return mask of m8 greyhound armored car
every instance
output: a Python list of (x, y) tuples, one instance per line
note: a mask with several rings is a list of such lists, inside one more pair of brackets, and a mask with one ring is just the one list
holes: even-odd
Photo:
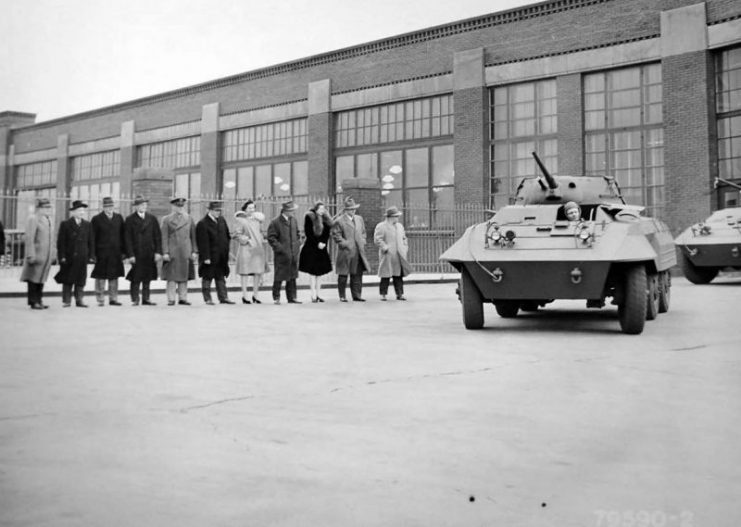
[(440, 257), (461, 272), (459, 290), (464, 326), (469, 329), (478, 329), (484, 326), (483, 302), (492, 302), (501, 318), (515, 317), (519, 311), (535, 311), (556, 299), (585, 299), (587, 308), (602, 308), (609, 296), (617, 307), (620, 327), (627, 334), (640, 334), (646, 322), (669, 309), (671, 280), (669, 269), (677, 263), (671, 232), (662, 221), (642, 215), (643, 207), (625, 204), (615, 179), (601, 176), (551, 176), (537, 155), (532, 153), (543, 175), (523, 179), (517, 190), (514, 204), (502, 207), (486, 222), (472, 226)]

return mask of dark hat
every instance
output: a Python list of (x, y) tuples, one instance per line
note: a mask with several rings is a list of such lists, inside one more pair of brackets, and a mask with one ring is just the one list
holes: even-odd
[(171, 204), (179, 206), (183, 206), (186, 203), (187, 199), (183, 197), (177, 197), (170, 200)]
[(402, 213), (396, 206), (392, 206), (392, 207), (387, 208), (385, 214), (386, 217), (398, 217), (402, 215)]
[(285, 212), (294, 211), (298, 209), (298, 206), (292, 201), (288, 201), (281, 204), (281, 212)]
[(208, 210), (222, 210), (223, 208), (223, 203), (219, 201), (211, 201), (208, 206)]
[(133, 206), (137, 206), (144, 203), (148, 203), (150, 201), (141, 195), (137, 195), (134, 200), (133, 205)]
[(38, 198), (36, 204), (36, 208), (51, 207), (50, 199), (46, 198)]
[(249, 205), (254, 203), (254, 201), (250, 199), (251, 200), (247, 200), (242, 206), (241, 209), (242, 211), (246, 211), (246, 210)]
[(113, 206), (114, 204), (112, 197), (104, 197), (102, 203), (103, 207), (109, 206)]
[(343, 209), (345, 210), (352, 209), (356, 209), (360, 207), (360, 205), (355, 203), (354, 199), (351, 197), (347, 197), (346, 199), (345, 197)]
[(89, 206), (80, 200), (74, 200), (69, 210), (72, 211), (82, 208), (86, 208)]

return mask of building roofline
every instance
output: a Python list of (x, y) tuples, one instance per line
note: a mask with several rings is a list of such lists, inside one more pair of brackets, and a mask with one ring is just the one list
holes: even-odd
[(18, 130), (24, 130), (49, 127), (85, 118), (91, 118), (106, 114), (208, 91), (243, 82), (262, 78), (356, 57), (362, 55), (441, 38), (497, 25), (501, 25), (579, 8), (586, 6), (610, 2), (616, 0), (546, 0), (519, 7), (460, 20), (372, 41), (273, 65), (180, 88), (99, 108), (19, 127)]

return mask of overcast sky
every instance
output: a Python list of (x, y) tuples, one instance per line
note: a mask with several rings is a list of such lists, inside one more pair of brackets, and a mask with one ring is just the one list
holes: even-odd
[(114, 104), (316, 54), (454, 21), (534, 3), (530, 0), (288, 0), (284, 1), (226, 0), (0, 0), (0, 109), (36, 113), (38, 122)]

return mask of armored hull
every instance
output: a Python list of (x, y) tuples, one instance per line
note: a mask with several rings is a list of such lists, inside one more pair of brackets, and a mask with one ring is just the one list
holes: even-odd
[[(471, 330), (484, 326), (483, 303), (492, 302), (499, 315), (505, 317), (516, 316), (519, 310), (534, 311), (556, 299), (585, 299), (588, 307), (603, 307), (608, 296), (617, 307), (621, 328), (626, 333), (636, 334), (643, 331), (645, 320), (651, 320), (669, 308), (671, 280), (669, 269), (677, 263), (673, 241), (669, 228), (658, 219), (642, 216), (643, 208), (624, 204), (613, 181), (602, 177), (554, 177), (547, 174), (548, 186), (537, 178), (525, 179), (518, 190), (518, 203), (498, 210), (489, 221), (469, 227), (458, 241), (440, 256), (461, 272), (459, 294), (462, 305), (464, 325)], [(568, 219), (565, 205), (578, 207), (579, 216)]]
[(705, 284), (713, 280), (722, 269), (737, 270), (741, 269), (741, 207), (721, 209), (715, 212), (703, 222), (694, 224), (686, 229), (674, 240), (677, 248), (679, 263), (686, 278), (696, 284)]

